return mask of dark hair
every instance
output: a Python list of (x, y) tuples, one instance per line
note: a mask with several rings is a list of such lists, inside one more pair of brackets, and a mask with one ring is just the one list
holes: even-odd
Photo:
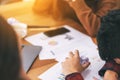
[(6, 21), (1, 15), (0, 18), (0, 80), (17, 80), (19, 79), (20, 69), (20, 65), (21, 65), (19, 53), (18, 41), (15, 31), (13, 29)]
[(120, 58), (120, 8), (119, 10), (115, 10), (110, 12), (105, 16), (101, 19), (101, 25), (97, 35), (97, 39), (99, 52), (100, 57), (104, 60), (111, 60), (115, 58)]

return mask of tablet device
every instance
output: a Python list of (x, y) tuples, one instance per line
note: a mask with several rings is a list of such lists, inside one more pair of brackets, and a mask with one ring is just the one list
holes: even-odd
[(37, 57), (39, 54), (42, 48), (41, 46), (25, 45), (22, 45), (22, 61), (23, 67), (25, 71), (25, 72), (29, 72), (28, 71)]

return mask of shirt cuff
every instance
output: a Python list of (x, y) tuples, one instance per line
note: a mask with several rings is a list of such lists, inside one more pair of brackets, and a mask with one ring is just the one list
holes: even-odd
[(77, 72), (75, 73), (70, 74), (65, 77), (65, 80), (83, 80), (83, 78), (80, 73)]

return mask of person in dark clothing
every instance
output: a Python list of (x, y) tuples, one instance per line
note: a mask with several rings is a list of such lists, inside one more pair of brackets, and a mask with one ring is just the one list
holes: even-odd
[[(99, 54), (102, 59), (106, 61), (106, 63), (103, 67), (99, 72), (100, 75), (103, 76), (104, 76), (104, 74), (108, 71), (113, 73), (113, 71), (116, 77), (117, 75), (117, 78), (120, 77), (120, 30), (119, 32), (120, 28), (120, 9), (112, 11), (111, 12), (106, 15), (106, 16), (102, 18), (101, 23), (100, 29), (97, 35), (97, 40), (98, 44)], [(106, 80), (117, 80), (115, 79), (109, 79), (108, 76)], [(111, 75), (112, 77), (112, 74)]]
[[(103, 76), (103, 80), (118, 80), (118, 79), (120, 76), (120, 9), (112, 11), (111, 11), (105, 16), (101, 19), (101, 23), (100, 28), (97, 35), (98, 48), (99, 54), (102, 60), (105, 60), (106, 62), (102, 68), (101, 68), (99, 72), (98, 72), (100, 76)], [(63, 74), (65, 74), (66, 75), (65, 80), (84, 80), (82, 76), (81, 77), (81, 72), (89, 66), (89, 63), (86, 63), (84, 66), (80, 64), (80, 57), (78, 57), (78, 51), (76, 51), (75, 54), (71, 53), (70, 54), (68, 58), (62, 63), (63, 67)]]

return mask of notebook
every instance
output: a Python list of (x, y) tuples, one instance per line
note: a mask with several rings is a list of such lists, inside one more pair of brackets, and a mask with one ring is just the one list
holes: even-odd
[(22, 61), (23, 67), (25, 71), (25, 72), (29, 72), (28, 71), (37, 57), (42, 49), (42, 47), (40, 46), (26, 45), (22, 45)]

